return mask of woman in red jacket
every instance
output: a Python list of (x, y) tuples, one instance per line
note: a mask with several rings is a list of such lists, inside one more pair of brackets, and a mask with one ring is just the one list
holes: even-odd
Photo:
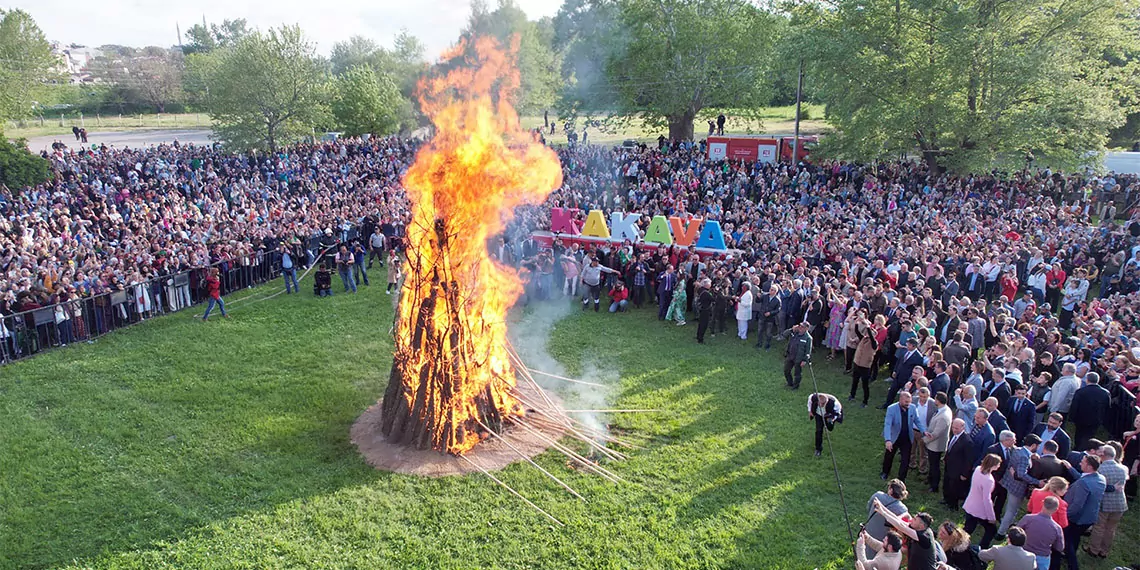
[(219, 308), (221, 313), (224, 318), (228, 318), (224, 305), (224, 302), (220, 294), (220, 280), (218, 276), (219, 272), (218, 267), (212, 267), (205, 282), (208, 298), (208, 306), (203, 316), (203, 322), (207, 321), (210, 314), (216, 304)]

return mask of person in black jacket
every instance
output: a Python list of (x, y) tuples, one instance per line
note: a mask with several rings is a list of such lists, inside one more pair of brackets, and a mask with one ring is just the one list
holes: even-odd
[(1108, 412), (1111, 398), (1109, 392), (1099, 384), (1099, 374), (1092, 372), (1088, 372), (1085, 377), (1085, 385), (1075, 392), (1069, 412), (1069, 419), (1076, 425), (1075, 434), (1074, 449), (1083, 449), (1088, 440), (1095, 436), (1097, 430), (1103, 422)]
[(823, 430), (832, 431), (837, 423), (843, 423), (843, 413), (841, 404), (835, 396), (823, 393), (814, 393), (809, 395), (808, 402), (809, 419), (814, 419), (816, 424), (815, 439), (815, 456), (820, 457), (822, 450)]
[(778, 327), (778, 317), (781, 311), (781, 301), (778, 294), (778, 288), (774, 285), (769, 288), (768, 294), (760, 297), (754, 304), (753, 312), (759, 314), (757, 349), (763, 345), (764, 350), (769, 349), (774, 330)]
[(698, 298), (695, 303), (697, 309), (698, 315), (697, 342), (703, 344), (706, 333), (712, 317), (714, 306), (714, 296), (712, 292), (712, 284), (710, 279), (705, 278), (698, 284), (699, 290)]
[(945, 455), (945, 479), (943, 487), (943, 504), (952, 511), (956, 511), (960, 503), (966, 496), (969, 490), (971, 477), (975, 463), (975, 449), (974, 442), (963, 419), (959, 418), (953, 420), (951, 424), (951, 434)]

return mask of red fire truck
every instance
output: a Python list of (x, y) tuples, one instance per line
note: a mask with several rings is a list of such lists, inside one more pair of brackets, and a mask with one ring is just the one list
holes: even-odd
[[(708, 136), (708, 157), (713, 160), (721, 159), (770, 162), (781, 160), (791, 160), (795, 143), (794, 135), (724, 135), (724, 136)], [(797, 160), (809, 160), (811, 150), (819, 140), (817, 135), (806, 136), (801, 135)]]

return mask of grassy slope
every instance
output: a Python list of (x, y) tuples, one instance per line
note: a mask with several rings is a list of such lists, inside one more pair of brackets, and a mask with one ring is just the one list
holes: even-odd
[[(803, 409), (807, 391), (785, 391), (776, 350), (762, 353), (723, 336), (702, 347), (693, 343), (694, 325), (682, 328), (659, 324), (650, 310), (623, 315), (573, 313), (556, 327), (549, 350), (573, 370), (592, 365), (621, 372), (616, 406), (665, 409), (667, 413), (616, 417), (615, 426), (646, 438), (648, 446), (613, 468), (630, 482), (621, 486), (568, 469), (561, 455), (546, 453), (538, 461), (580, 491), (590, 502), (577, 502), (530, 466), (514, 465), (501, 477), (568, 525), (559, 529), (481, 475), (433, 480), (377, 472), (364, 465), (347, 439), (350, 424), (382, 392), (390, 359), (390, 300), (378, 287), (319, 301), (307, 294), (254, 303), (230, 296), (234, 319), (203, 324), (185, 314), (162, 318), (88, 345), (70, 348), (0, 369), (0, 568), (35, 568), (74, 565), (104, 568), (333, 568), (850, 568), (848, 542), (829, 460), (811, 458), (811, 425)], [(879, 487), (881, 412), (854, 408), (835, 434), (836, 449), (854, 524), (861, 522), (865, 498)], [(1130, 514), (1116, 551), (1140, 559), (1135, 516)], [(846, 385), (832, 365), (820, 358), (819, 379), (824, 390), (843, 395)], [(913, 479), (912, 509), (937, 502)]]

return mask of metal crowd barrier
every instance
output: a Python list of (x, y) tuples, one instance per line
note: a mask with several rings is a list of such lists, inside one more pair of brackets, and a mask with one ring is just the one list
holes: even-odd
[[(259, 250), (248, 257), (220, 261), (210, 265), (128, 286), (123, 290), (112, 291), (7, 315), (0, 315), (0, 365), (74, 343), (89, 342), (111, 332), (163, 314), (179, 312), (204, 303), (206, 295), (203, 285), (209, 268), (219, 267), (222, 295), (272, 281), (280, 276), (280, 255), (275, 250), (267, 251)], [(304, 245), (308, 251), (298, 262), (307, 266), (317, 261), (313, 258), (320, 252), (320, 236), (314, 236)], [(342, 230), (335, 236), (337, 240), (352, 241), (360, 235), (355, 227), (349, 230)]]

